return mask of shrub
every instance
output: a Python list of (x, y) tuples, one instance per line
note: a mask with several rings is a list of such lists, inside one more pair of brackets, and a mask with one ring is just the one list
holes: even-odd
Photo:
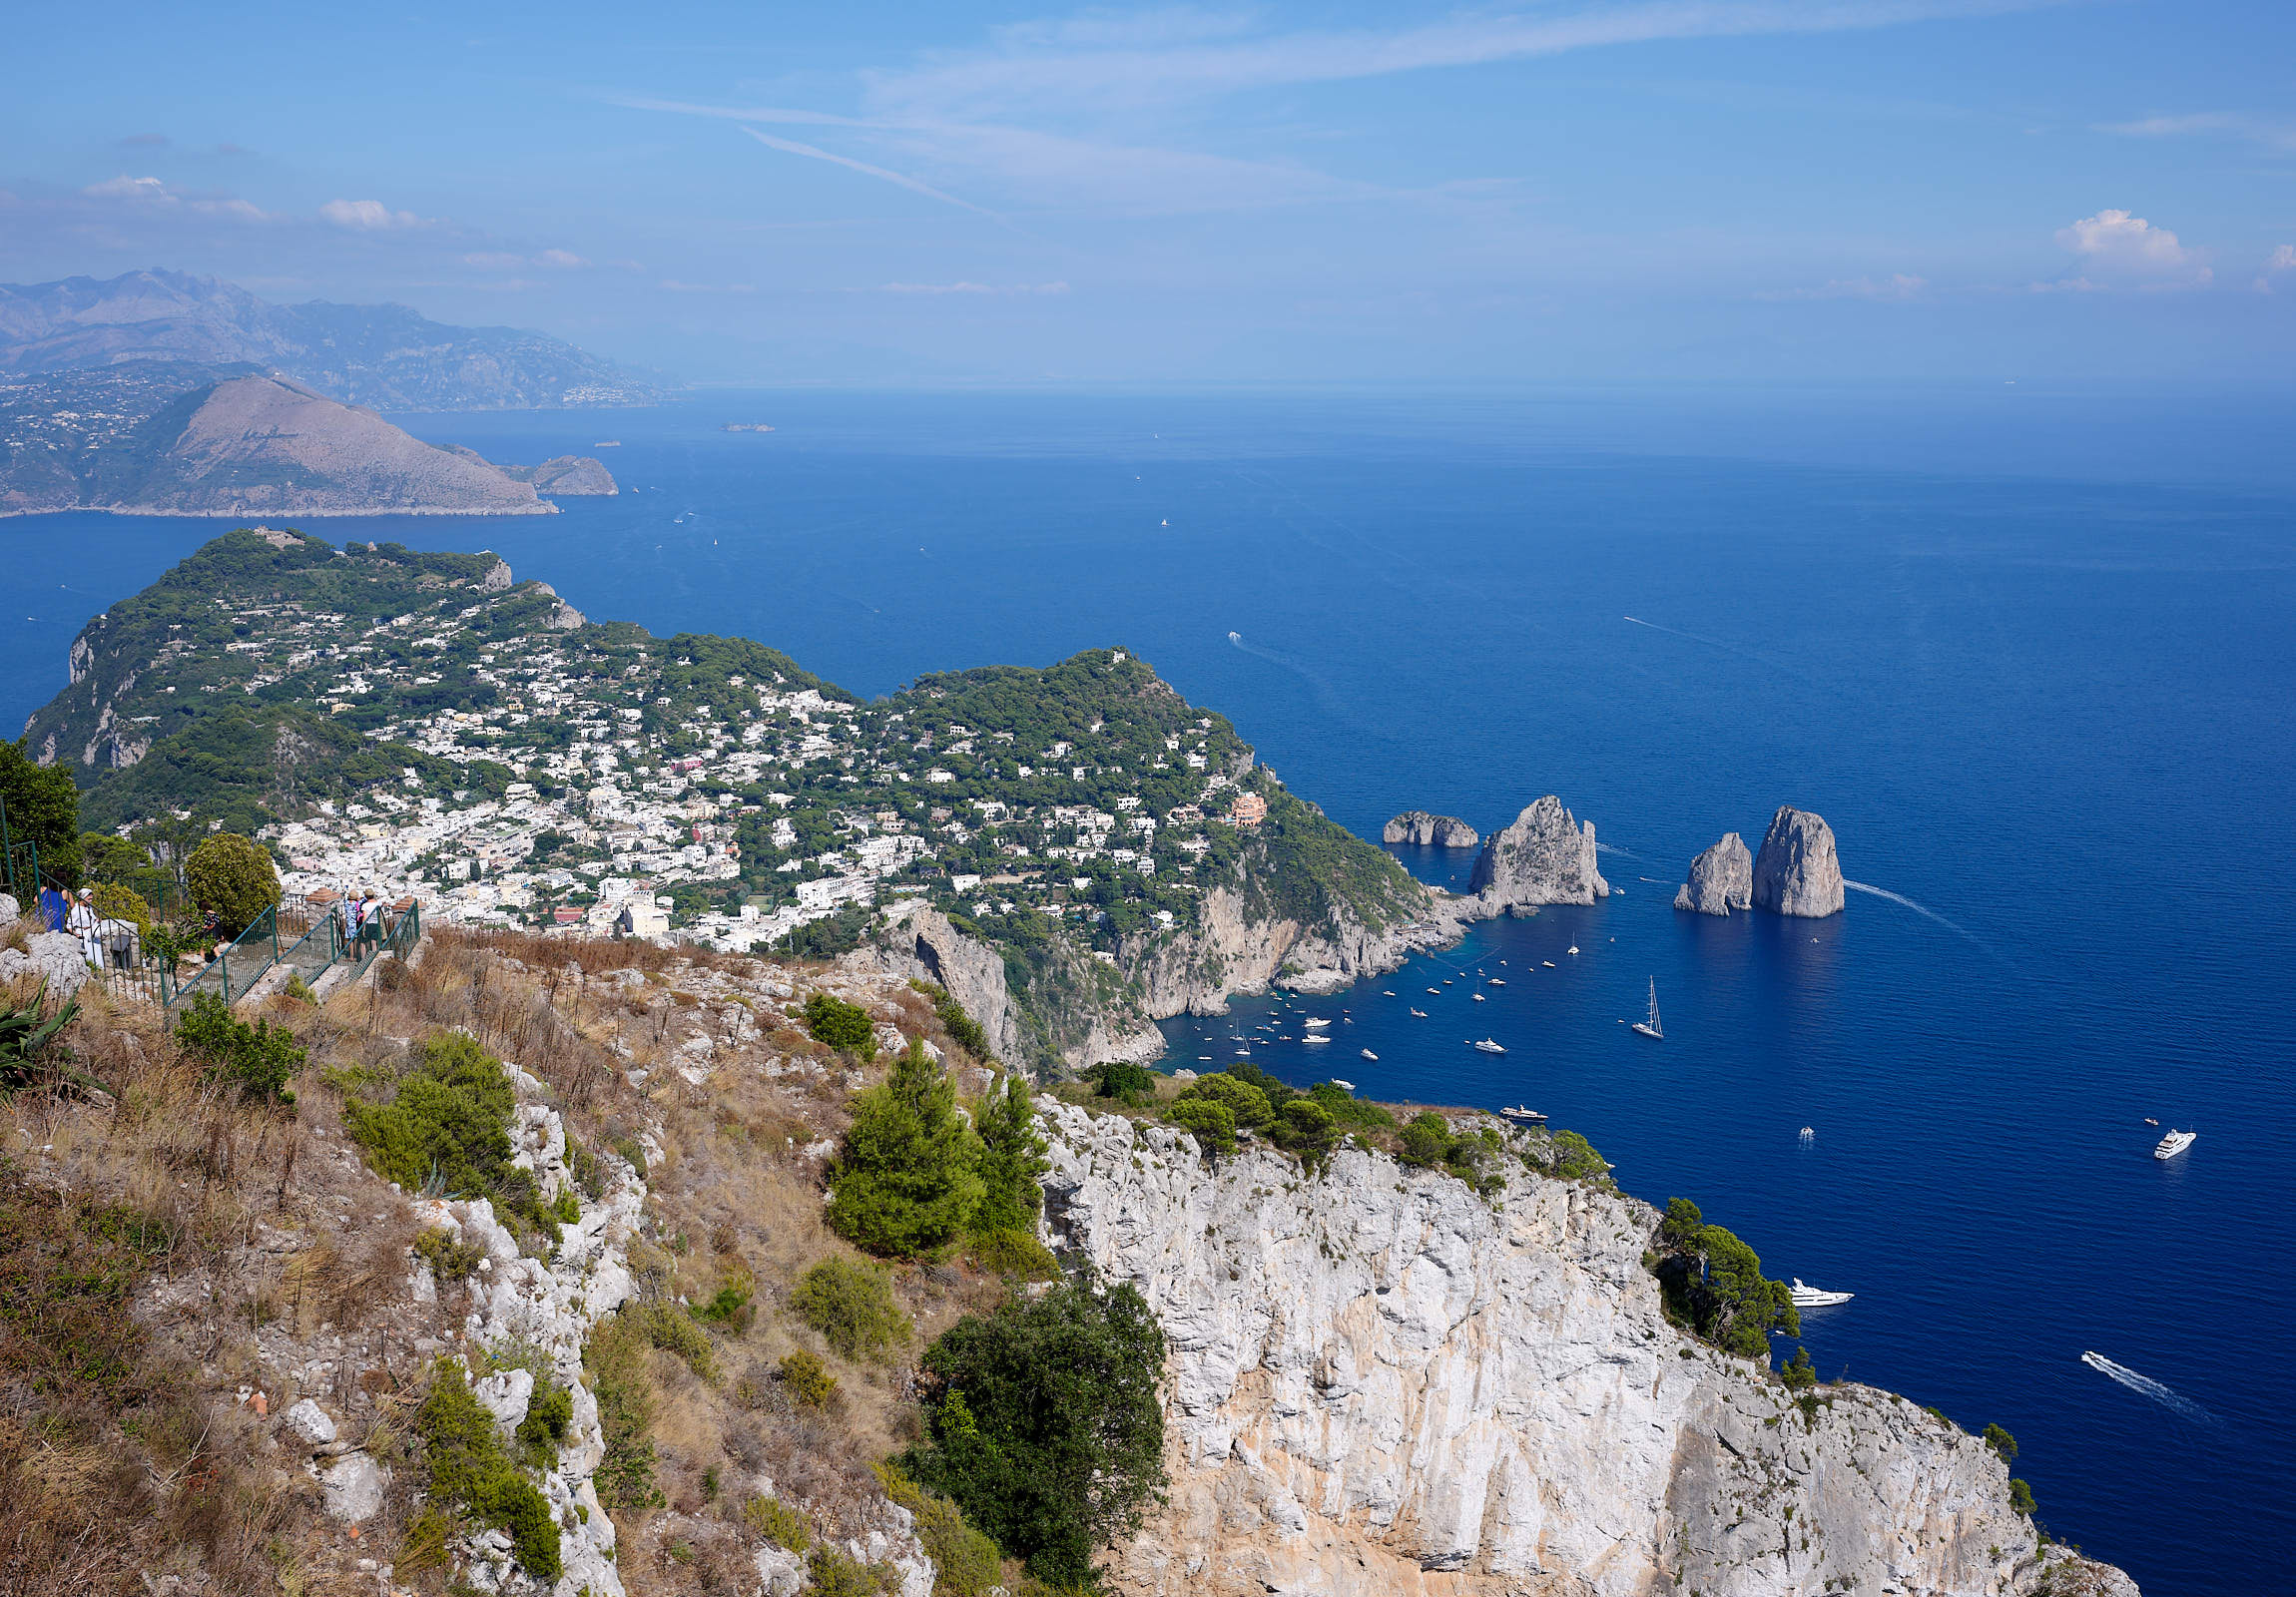
[(122, 920), (134, 923), (141, 937), (148, 937), (152, 928), (153, 914), (148, 901), (134, 889), (123, 884), (107, 882), (92, 887), (91, 895), (96, 912), (104, 918)]
[(1060, 1273), (1057, 1261), (1032, 1233), (1016, 1229), (1000, 1229), (975, 1235), (972, 1252), (975, 1263), (983, 1271), (1024, 1281), (1054, 1280)]
[(1146, 1095), (1154, 1093), (1156, 1082), (1155, 1074), (1136, 1063), (1120, 1060), (1110, 1060), (1101, 1065), (1095, 1075), (1095, 1089), (1100, 1097), (1132, 1102), (1136, 1095)]
[(1427, 1110), (1416, 1116), (1403, 1129), (1398, 1157), (1405, 1165), (1417, 1168), (1429, 1168), (1444, 1162), (1455, 1138), (1448, 1123), (1441, 1115)]
[(1396, 1129), (1397, 1123), (1392, 1113), (1380, 1104), (1356, 1098), (1352, 1092), (1331, 1082), (1322, 1082), (1312, 1087), (1307, 1096), (1331, 1114), (1336, 1125), (1344, 1130), (1371, 1130)]
[(516, 1098), (500, 1062), (464, 1033), (438, 1033), (425, 1042), (420, 1065), (401, 1083), (391, 1103), (376, 1105), (353, 1099), (344, 1109), (345, 1133), (367, 1150), (377, 1173), (411, 1191), (470, 1196), (495, 1189), (509, 1166), (512, 1150), (508, 1131)]
[(213, 993), (200, 993), (178, 1023), (174, 1036), (179, 1050), (205, 1064), (209, 1078), (237, 1081), (246, 1097), (263, 1103), (293, 1104), (295, 1095), (286, 1087), (304, 1067), (307, 1055), (290, 1032), (261, 1019), (252, 1027), (239, 1020), (222, 997)]
[(36, 841), (42, 870), (66, 884), (78, 882), (82, 861), (79, 822), (79, 794), (68, 760), (44, 767), (31, 754), (28, 735), (11, 742), (0, 740), (0, 800), (5, 803), (14, 842)]
[(652, 1346), (678, 1355), (700, 1379), (714, 1385), (720, 1380), (715, 1350), (708, 1336), (689, 1315), (666, 1303), (633, 1305), (623, 1312), (645, 1335)]
[(664, 1498), (654, 1482), (658, 1456), (649, 1432), (656, 1401), (649, 1367), (651, 1337), (626, 1312), (604, 1318), (593, 1331), (583, 1352), (584, 1369), (598, 1405), (604, 1452), (593, 1479), (601, 1503), (608, 1508), (643, 1508), (660, 1505)]
[(1982, 1435), (1983, 1441), (1997, 1453), (2005, 1463), (2013, 1462), (2018, 1452), (2017, 1444), (2012, 1434), (1997, 1423), (1988, 1423)]
[(25, 1002), (0, 1004), (0, 1092), (15, 1092), (44, 1078), (50, 1065), (71, 1059), (71, 1050), (59, 1040), (61, 1033), (80, 1015), (79, 998), (69, 998), (52, 1013), (46, 1008), (47, 982), (43, 979)]
[(1267, 1094), (1259, 1087), (1227, 1074), (1214, 1074), (1201, 1077), (1182, 1090), (1176, 1102), (1203, 1101), (1222, 1104), (1231, 1110), (1236, 1128), (1246, 1130), (1266, 1126), (1272, 1120), (1274, 1112)]
[(965, 1522), (957, 1506), (942, 1494), (927, 1491), (910, 1481), (888, 1462), (874, 1466), (887, 1498), (912, 1513), (915, 1533), (936, 1570), (934, 1597), (979, 1597), (999, 1584), (1000, 1556), (996, 1542)]
[(978, 1170), (984, 1188), (970, 1225), (975, 1232), (1032, 1231), (1043, 1202), (1039, 1179), (1048, 1168), (1044, 1155), (1048, 1145), (1037, 1129), (1037, 1117), (1027, 1085), (1017, 1076), (1007, 1076), (1001, 1093), (992, 1089), (976, 1109), (975, 1122), (982, 1149)]
[(979, 1137), (956, 1113), (953, 1087), (916, 1041), (897, 1059), (890, 1080), (858, 1096), (844, 1151), (830, 1177), (833, 1194), (827, 1217), (834, 1230), (869, 1253), (909, 1258), (937, 1252), (958, 1238), (973, 1223), (985, 1188), (977, 1171), (982, 1151)]
[(862, 1564), (825, 1542), (813, 1550), (808, 1566), (810, 1584), (807, 1590), (816, 1597), (876, 1597), (886, 1586), (882, 1572), (874, 1566)]
[(418, 1256), (430, 1263), (437, 1282), (442, 1285), (468, 1277), (486, 1255), (484, 1249), (473, 1243), (459, 1240), (456, 1234), (441, 1227), (424, 1229), (416, 1239), (414, 1246)]
[(984, 1031), (955, 998), (943, 988), (931, 982), (912, 980), (910, 986), (933, 1002), (936, 1015), (950, 1038), (977, 1058), (987, 1061), (993, 1057)]
[(1798, 1345), (1794, 1357), (1780, 1368), (1780, 1376), (1789, 1390), (1804, 1391), (1816, 1386), (1818, 1378), (1805, 1347)]
[(1550, 1139), (1553, 1155), (1553, 1174), (1560, 1179), (1573, 1180), (1608, 1176), (1608, 1165), (1585, 1137), (1575, 1131), (1557, 1130)]
[(1223, 1155), (1233, 1152), (1236, 1145), (1236, 1119), (1234, 1111), (1228, 1104), (1207, 1098), (1184, 1098), (1175, 1102), (1166, 1113), (1170, 1121), (1194, 1133), (1200, 1148), (1208, 1154)]
[(907, 1342), (913, 1327), (891, 1298), (888, 1272), (882, 1267), (832, 1256), (807, 1271), (790, 1298), (791, 1308), (842, 1356), (851, 1359), (871, 1357)]
[(927, 1435), (902, 1460), (909, 1479), (949, 1494), (965, 1517), (1042, 1579), (1076, 1586), (1092, 1580), (1094, 1551), (1139, 1530), (1146, 1505), (1163, 1490), (1163, 1415), (1158, 1391), (1166, 1339), (1146, 1302), (1127, 1284), (1102, 1294), (1083, 1284), (1065, 1283), (1032, 1300), (1015, 1295), (987, 1318), (963, 1320), (937, 1339), (923, 1357)]
[(2012, 1510), (2028, 1518), (2034, 1514), (2036, 1505), (2028, 1483), (2021, 1478), (2011, 1477), (2009, 1482)]
[(217, 912), (226, 937), (239, 935), (267, 909), (279, 902), (282, 891), (276, 865), (268, 849), (246, 837), (221, 831), (206, 838), (191, 850), (185, 861), (186, 880), (193, 900)]
[(1296, 1090), (1249, 1060), (1238, 1060), (1231, 1063), (1219, 1074), (1228, 1079), (1257, 1089), (1266, 1100), (1272, 1113), (1298, 1094)]
[(840, 1383), (817, 1355), (801, 1349), (784, 1356), (777, 1367), (779, 1377), (797, 1401), (806, 1406), (819, 1409), (827, 1406), (839, 1393)]
[(1656, 1237), (1662, 1256), (1657, 1270), (1666, 1311), (1672, 1319), (1688, 1324), (1699, 1336), (1731, 1352), (1750, 1357), (1767, 1356), (1770, 1331), (1798, 1334), (1800, 1319), (1785, 1285), (1762, 1277), (1760, 1259), (1750, 1247), (1724, 1228), (1705, 1224), (1696, 1205), (1687, 1199), (1671, 1199)]
[(813, 1539), (811, 1527), (803, 1515), (772, 1497), (754, 1494), (743, 1505), (743, 1519), (750, 1529), (774, 1545), (790, 1552), (803, 1554), (811, 1547)]
[(857, 1054), (864, 1060), (873, 1058), (875, 1050), (873, 1025), (865, 1011), (825, 992), (816, 991), (806, 1000), (804, 1018), (809, 1032), (815, 1039), (839, 1050)]
[(555, 1461), (570, 1424), (572, 1415), (572, 1394), (569, 1388), (555, 1382), (538, 1382), (529, 1400), (528, 1408), (515, 1433), (529, 1464), (539, 1469), (546, 1469)]
[(699, 1321), (724, 1325), (737, 1331), (746, 1330), (755, 1320), (754, 1281), (746, 1268), (737, 1268), (707, 1302), (694, 1308), (693, 1317)]
[(547, 1584), (555, 1581), (561, 1572), (560, 1532), (541, 1493), (521, 1476), (501, 1446), (492, 1414), (474, 1397), (458, 1364), (443, 1358), (434, 1365), (431, 1386), (415, 1416), (415, 1430), (424, 1443), (432, 1496), (438, 1501), (457, 1504), (484, 1523), (508, 1532), (518, 1564), (530, 1575)]

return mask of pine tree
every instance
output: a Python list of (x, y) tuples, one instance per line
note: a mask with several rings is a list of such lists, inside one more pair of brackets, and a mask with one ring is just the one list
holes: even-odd
[(1024, 1081), (1017, 1076), (1007, 1076), (1002, 1092), (991, 1092), (979, 1105), (978, 1128), (984, 1150), (979, 1169), (985, 1188), (972, 1228), (982, 1234), (1011, 1230), (1033, 1234), (1043, 1195), (1038, 1179), (1048, 1167), (1043, 1156), (1047, 1145), (1036, 1129), (1036, 1114)]
[(933, 1253), (958, 1239), (972, 1223), (983, 1194), (980, 1139), (956, 1112), (954, 1089), (943, 1071), (925, 1056), (920, 1038), (896, 1059), (890, 1080), (863, 1093), (855, 1101), (855, 1118), (832, 1178), (833, 1198), (827, 1215), (834, 1230), (866, 1251), (880, 1256), (910, 1258)]

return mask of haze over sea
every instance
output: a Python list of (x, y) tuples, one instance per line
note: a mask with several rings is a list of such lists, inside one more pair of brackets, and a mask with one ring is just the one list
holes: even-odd
[[(1589, 1136), (1639, 1197), (1689, 1196), (1755, 1246), (1771, 1272), (1858, 1295), (1804, 1320), (1815, 1362), (2015, 1434), (2046, 1526), (2133, 1573), (2152, 1597), (2285, 1590), (2296, 1434), (2285, 1389), (2296, 1351), (2279, 1266), (2296, 1144), (2288, 998), (2296, 988), (2296, 407), (2284, 393), (2138, 395), (1986, 384), (1883, 390), (1617, 388), (1397, 393), (715, 393), (653, 411), (397, 417), (421, 436), (516, 461), (598, 451), (630, 492), (549, 518), (314, 521), (317, 535), (496, 550), (594, 617), (758, 637), (864, 695), (934, 670), (1130, 646), (1192, 700), (1222, 709), (1292, 787), (1365, 835), (1409, 806), (1459, 814), (1487, 832), (1546, 791), (1596, 822), (1615, 899), (1480, 928), (1463, 947), (1306, 1008), (1345, 1021), (1333, 1047), (1255, 1046), (1258, 1062), (1297, 1082), (1337, 1073), (1371, 1096), (1489, 1107), (1523, 1100)], [(0, 522), (1, 719), (11, 729), (62, 686), (73, 633), (228, 523), (67, 515)], [(1689, 856), (1732, 828), (1753, 844), (1781, 801), (1825, 814), (1857, 890), (1830, 921), (1679, 915), (1668, 906)], [(1174, 1065), (1224, 1060), (1279, 999), (1170, 1025)], [(2144, 1116), (2201, 1133), (2189, 1155), (2158, 1164)], [(2082, 1366), (2088, 1348), (2165, 1385), (2175, 1404)], [(1662, 1045), (1626, 1032), (1654, 976), (1666, 1014)], [(1471, 855), (1406, 851), (1424, 878), (1462, 883)], [(1503, 974), (1480, 1005), (1442, 975)], [(1487, 1033), (1511, 1051), (1490, 1059), (1462, 1046)]]

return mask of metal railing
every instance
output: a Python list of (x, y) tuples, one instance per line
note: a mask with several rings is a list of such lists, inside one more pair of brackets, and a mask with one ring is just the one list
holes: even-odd
[(217, 994), (228, 1004), (237, 1001), (278, 962), (281, 950), (278, 905), (267, 907), (241, 934), (216, 952), (216, 956), (188, 980), (178, 980), (173, 971), (164, 969), (160, 985), (162, 1006), (170, 1009), (185, 999), (206, 991)]

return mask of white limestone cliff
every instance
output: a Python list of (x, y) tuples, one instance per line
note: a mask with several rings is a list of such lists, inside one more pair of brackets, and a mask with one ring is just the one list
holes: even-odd
[(1647, 1206), (1609, 1190), (1514, 1173), (1495, 1207), (1446, 1175), (1408, 1171), (1386, 1156), (1349, 1149), (1315, 1180), (1275, 1152), (1247, 1150), (1210, 1170), (1187, 1135), (1044, 1100), (1038, 1103), (1052, 1138), (1046, 1240), (1145, 1295), (1166, 1329), (1168, 1505), (1109, 1560), (1118, 1590), (1175, 1597), (1484, 1597), (1820, 1596), (2036, 1597), (2048, 1575), (2078, 1574), (2091, 1591), (2134, 1597), (2124, 1575), (2040, 1550), (2029, 1522), (2009, 1508), (2006, 1466), (1986, 1445), (1902, 1398), (1859, 1384), (1820, 1387), (1807, 1413), (1763, 1366), (1693, 1342), (1667, 1322), (1642, 1257), (1658, 1218)]

